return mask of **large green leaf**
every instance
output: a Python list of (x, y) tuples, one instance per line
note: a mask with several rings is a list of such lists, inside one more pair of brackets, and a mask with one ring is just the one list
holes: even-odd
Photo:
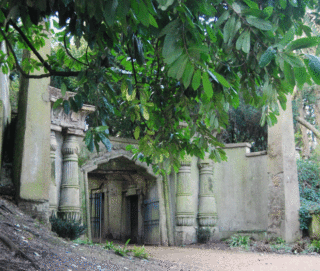
[(242, 44), (242, 48), (243, 52), (248, 53), (250, 52), (250, 33), (247, 29), (247, 31), (245, 31)]
[(252, 16), (247, 16), (247, 18), (246, 19), (249, 24), (261, 30), (265, 30), (266, 31), (271, 30), (273, 26), (272, 25), (269, 21), (266, 21), (262, 19)]
[(259, 66), (261, 67), (264, 67), (268, 65), (275, 56), (276, 52), (273, 47), (269, 47), (262, 55), (260, 58), (259, 62)]
[(291, 42), (286, 48), (287, 51), (291, 51), (301, 49), (312, 47), (313, 47), (320, 44), (320, 37), (305, 37), (307, 38), (303, 38), (297, 39)]
[(284, 62), (284, 73), (286, 81), (292, 86), (296, 85), (295, 84), (295, 76), (292, 66), (286, 62)]
[(192, 88), (195, 90), (197, 90), (199, 87), (201, 83), (201, 71), (199, 70), (197, 70), (194, 75), (193, 77), (192, 84)]
[(306, 68), (304, 67), (294, 67), (294, 73), (297, 83), (298, 88), (301, 89), (302, 89), (305, 83), (306, 83), (307, 75)]
[(209, 77), (207, 72), (203, 72), (202, 75), (202, 81), (204, 89), (204, 90), (206, 94), (209, 99), (212, 98), (213, 94), (213, 91), (212, 84), (209, 79)]
[(307, 55), (307, 59), (308, 58), (306, 62), (309, 73), (314, 81), (315, 83), (320, 85), (320, 58), (312, 55)]
[(182, 81), (184, 85), (185, 89), (186, 87), (187, 89), (190, 84), (194, 70), (194, 67), (190, 61), (188, 61), (186, 65), (185, 70), (182, 77)]

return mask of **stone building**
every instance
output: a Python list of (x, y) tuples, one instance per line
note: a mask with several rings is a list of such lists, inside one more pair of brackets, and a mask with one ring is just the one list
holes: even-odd
[[(228, 158), (228, 162), (214, 163), (209, 159), (202, 160), (195, 157), (186, 157), (177, 173), (173, 172), (163, 180), (162, 176), (153, 174), (152, 167), (131, 159), (132, 155), (126, 148), (127, 144), (136, 145), (136, 140), (111, 137), (112, 151), (107, 151), (102, 145), (99, 152), (88, 153), (82, 140), (86, 128), (85, 117), (95, 110), (93, 106), (85, 105), (78, 113), (70, 112), (67, 116), (61, 108), (51, 109), (51, 163), (52, 167), (49, 202), (51, 212), (57, 213), (64, 217), (81, 218), (88, 227), (88, 237), (95, 241), (103, 241), (107, 239), (125, 240), (130, 239), (138, 243), (179, 245), (197, 242), (197, 229), (208, 227), (212, 233), (212, 239), (222, 239), (239, 232), (264, 238), (268, 234), (282, 237), (289, 241), (299, 238), (299, 228), (298, 217), (299, 201), (298, 184), (294, 176), (289, 176), (295, 169), (294, 150), (291, 158), (288, 145), (286, 150), (282, 148), (269, 146), (269, 155), (266, 151), (250, 153), (250, 143), (226, 144), (225, 148)], [(269, 130), (278, 129), (270, 137), (269, 141), (285, 140), (282, 146), (288, 144), (284, 137), (287, 133), (282, 129), (281, 117), (278, 125)], [(50, 100), (52, 104), (62, 95), (59, 90), (49, 86)], [(67, 98), (74, 93), (67, 93)]]

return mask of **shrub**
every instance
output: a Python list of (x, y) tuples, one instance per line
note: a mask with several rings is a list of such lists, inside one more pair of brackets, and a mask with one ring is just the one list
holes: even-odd
[(133, 256), (139, 258), (147, 259), (149, 256), (147, 252), (146, 253), (145, 248), (144, 246), (140, 247), (136, 247), (134, 244), (134, 247), (132, 251), (133, 252)]
[(198, 242), (201, 243), (205, 243), (209, 241), (211, 236), (211, 233), (210, 228), (206, 227), (207, 228), (198, 228), (197, 230), (197, 234)]
[(70, 240), (74, 240), (78, 238), (85, 233), (87, 228), (85, 225), (81, 225), (81, 220), (77, 221), (75, 219), (67, 220), (62, 219), (53, 215), (53, 216), (50, 217), (51, 227), (52, 225), (52, 231), (57, 233), (58, 236), (64, 238), (69, 238)]
[(309, 228), (312, 216), (310, 215), (313, 213), (320, 213), (320, 191), (319, 193), (320, 176), (319, 163), (316, 161), (311, 159), (307, 160), (301, 160), (301, 159), (297, 161), (298, 173), (300, 200), (301, 206), (299, 212), (300, 229), (304, 231), (304, 234)]
[(231, 237), (228, 242), (231, 247), (241, 247), (248, 248), (250, 245), (251, 241), (249, 236), (239, 235), (236, 234), (236, 235), (231, 236)]
[(310, 243), (312, 244), (309, 246), (309, 251), (314, 252), (320, 253), (320, 240), (314, 240)]

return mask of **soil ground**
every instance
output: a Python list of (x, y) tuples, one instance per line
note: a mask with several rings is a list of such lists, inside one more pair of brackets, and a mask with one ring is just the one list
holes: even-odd
[(78, 244), (58, 237), (42, 224), (20, 211), (14, 203), (0, 197), (0, 271), (62, 270), (70, 271), (87, 270), (151, 270), (157, 271), (164, 270), (175, 270), (179, 271), (190, 270), (212, 270), (216, 271), (241, 270), (278, 270), (297, 270), (320, 271), (320, 254), (306, 255), (295, 255), (291, 253), (283, 254), (268, 253), (270, 249), (264, 244), (255, 243), (250, 249), (256, 252), (242, 251), (238, 249), (230, 249), (224, 242), (212, 243), (201, 245), (192, 245), (184, 247), (157, 247), (147, 246), (146, 251), (152, 256), (147, 260), (136, 258), (131, 255), (127, 257), (121, 257), (99, 245)]

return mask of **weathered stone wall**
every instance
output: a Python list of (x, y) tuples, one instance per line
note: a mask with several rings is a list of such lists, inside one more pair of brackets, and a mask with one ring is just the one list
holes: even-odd
[(221, 239), (240, 231), (251, 233), (263, 233), (267, 231), (268, 201), (268, 197), (267, 193), (268, 189), (267, 160), (266, 152), (250, 153), (250, 144), (246, 143), (239, 143), (237, 144), (226, 144), (225, 150), (228, 157), (228, 162), (214, 163), (214, 180), (215, 192), (218, 214), (218, 225)]

